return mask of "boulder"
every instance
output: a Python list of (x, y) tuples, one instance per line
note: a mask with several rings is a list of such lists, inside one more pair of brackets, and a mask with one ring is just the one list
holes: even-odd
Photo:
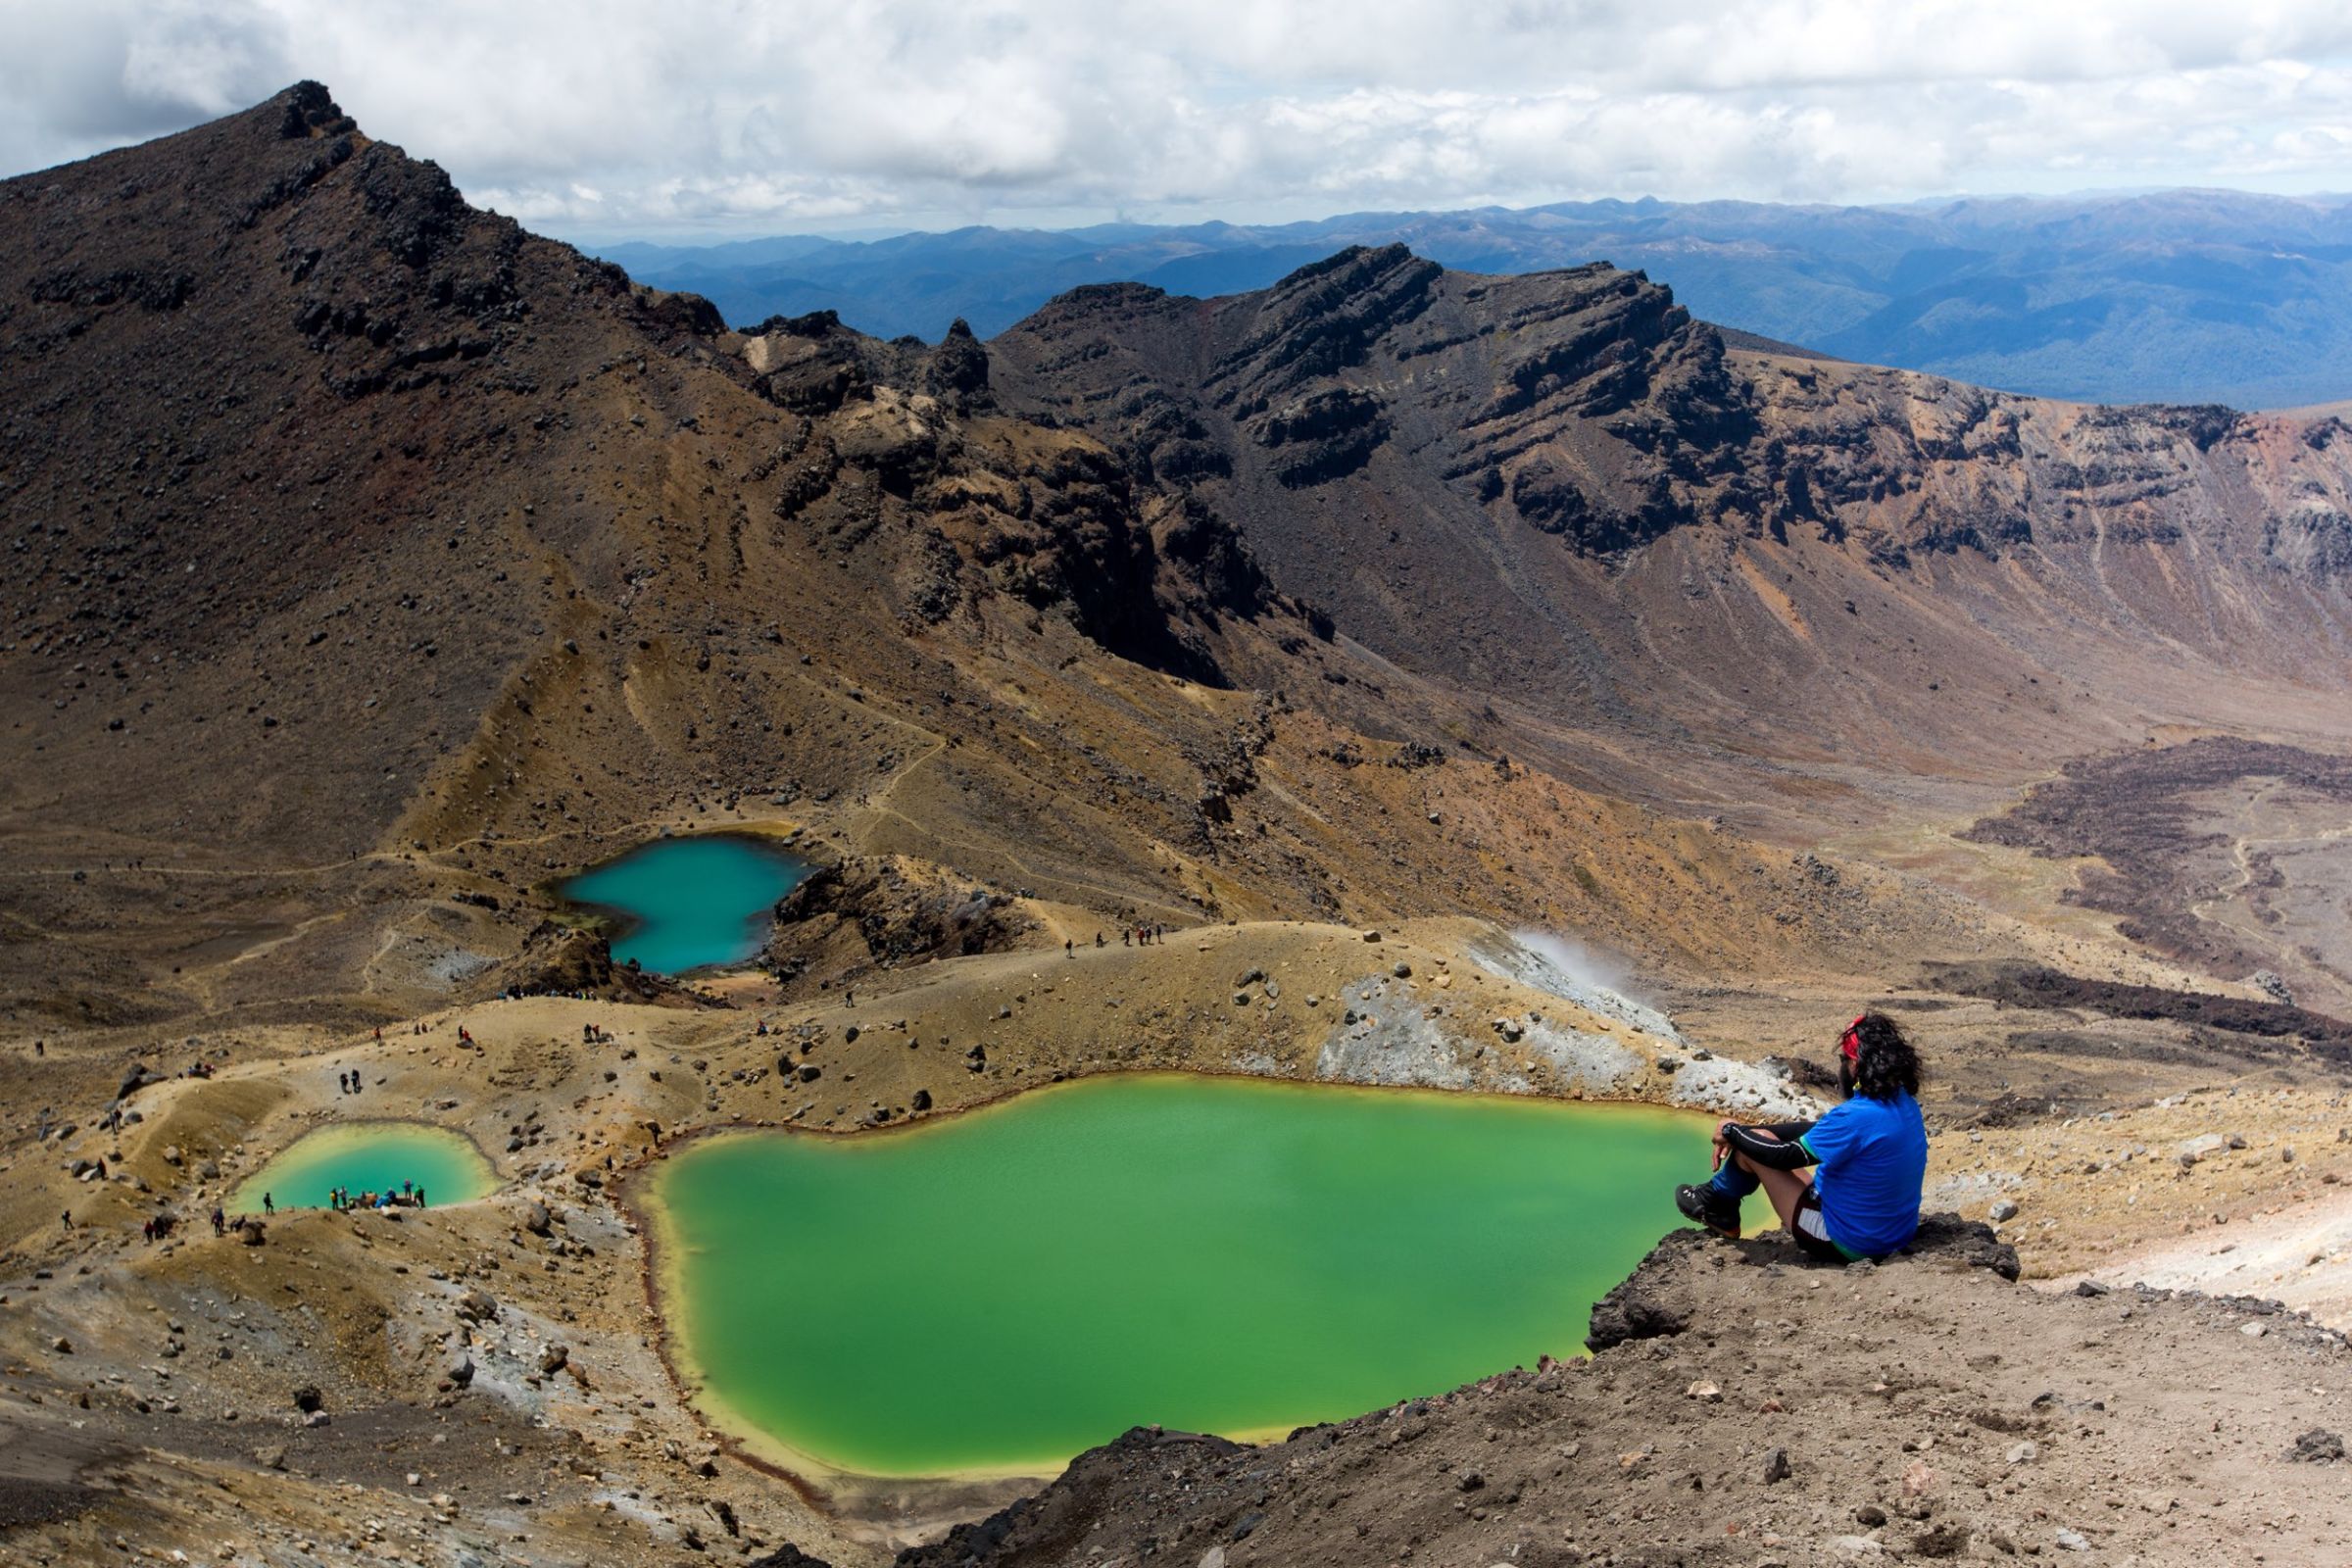
[(2315, 1463), (2335, 1463), (2345, 1458), (2345, 1442), (2339, 1434), (2321, 1429), (2314, 1429), (2299, 1436), (2287, 1456), (2292, 1462)]
[(2211, 1156), (2224, 1151), (2229, 1145), (2222, 1135), (2209, 1133), (2185, 1141), (2180, 1145), (2176, 1152), (2177, 1161), (2185, 1168), (2194, 1165)]

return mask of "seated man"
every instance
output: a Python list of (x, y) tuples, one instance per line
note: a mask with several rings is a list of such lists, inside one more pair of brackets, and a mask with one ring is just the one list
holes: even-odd
[(1831, 1262), (1882, 1257), (1908, 1244), (1917, 1229), (1927, 1155), (1925, 1122), (1916, 1100), (1920, 1070), (1918, 1056), (1892, 1020), (1875, 1011), (1856, 1018), (1839, 1040), (1839, 1081), (1847, 1099), (1816, 1122), (1751, 1127), (1726, 1121), (1716, 1131), (1718, 1168), (1709, 1183), (1677, 1188), (1677, 1205), (1686, 1216), (1731, 1238), (1740, 1235), (1740, 1202), (1761, 1185), (1798, 1248)]

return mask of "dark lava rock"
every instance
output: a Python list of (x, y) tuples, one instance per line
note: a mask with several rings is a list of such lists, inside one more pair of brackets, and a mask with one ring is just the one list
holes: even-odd
[(2290, 1461), (2308, 1463), (2334, 1463), (2342, 1461), (2345, 1456), (2344, 1439), (2338, 1434), (2322, 1429), (2313, 1429), (2298, 1437), (2287, 1456)]
[(959, 318), (953, 322), (943, 342), (929, 355), (923, 369), (923, 389), (961, 412), (989, 404), (990, 362), (987, 352), (974, 336), (967, 322)]
[(296, 1409), (307, 1414), (322, 1409), (323, 1397), (320, 1390), (313, 1385), (303, 1385), (292, 1391), (291, 1399)]
[(1594, 1353), (1631, 1342), (1679, 1335), (1689, 1327), (1688, 1317), (1665, 1300), (1661, 1292), (1667, 1276), (1684, 1265), (1687, 1258), (1706, 1246), (1706, 1234), (1696, 1230), (1677, 1230), (1661, 1241), (1627, 1279), (1614, 1288), (1594, 1306), (1586, 1343)]
[(746, 1568), (830, 1568), (826, 1562), (806, 1553), (794, 1544), (786, 1543), (766, 1554), (745, 1560)]
[(1916, 1237), (1903, 1252), (1959, 1268), (1984, 1268), (2013, 1283), (2020, 1278), (2020, 1264), (2015, 1247), (2000, 1241), (1990, 1226), (1947, 1212), (1923, 1214)]
[(963, 1568), (980, 1563), (1051, 1560), (1047, 1551), (1033, 1557), (1018, 1554), (1060, 1541), (1076, 1541), (1119, 1499), (1163, 1488), (1172, 1462), (1195, 1468), (1253, 1451), (1223, 1439), (1136, 1427), (1107, 1445), (1079, 1455), (1054, 1485), (987, 1518), (955, 1526), (943, 1541), (902, 1551), (895, 1568)]

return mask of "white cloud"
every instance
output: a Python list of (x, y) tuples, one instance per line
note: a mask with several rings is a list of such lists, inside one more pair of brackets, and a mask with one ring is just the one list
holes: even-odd
[(942, 214), (1006, 220), (1114, 209), (1305, 217), (1353, 208), (1530, 202), (1604, 194), (1863, 201), (1947, 192), (2174, 183), (2341, 188), (2352, 136), (2352, 7), (2328, 0), (1703, 0), (1667, 9), (1627, 0), (679, 0), (654, 7), (614, 0), (0, 0), (0, 169), (20, 172), (197, 122), (309, 74), (325, 81), (367, 129), (442, 163), (471, 196), (543, 225), (600, 232), (841, 226)]

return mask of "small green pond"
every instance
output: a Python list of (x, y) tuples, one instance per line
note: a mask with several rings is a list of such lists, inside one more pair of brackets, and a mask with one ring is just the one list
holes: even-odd
[(267, 1193), (277, 1208), (328, 1206), (329, 1190), (340, 1187), (354, 1194), (399, 1191), (404, 1180), (422, 1187), (429, 1207), (469, 1200), (493, 1192), (500, 1183), (493, 1166), (470, 1140), (443, 1128), (400, 1121), (368, 1121), (329, 1126), (302, 1137), (239, 1185), (226, 1206), (230, 1213), (259, 1213)]
[(779, 1458), (807, 1470), (897, 1477), (1044, 1471), (1138, 1423), (1243, 1436), (1348, 1415), (1582, 1348), (1592, 1308), (1679, 1219), (1671, 1188), (1709, 1169), (1709, 1124), (1700, 1117), (1641, 1108), (1173, 1075), (1120, 1075), (1032, 1092), (998, 1105), (896, 1132), (840, 1138), (783, 1132), (727, 1134), (689, 1144), (662, 1164), (646, 1194), (662, 1242), (662, 1294), (680, 1365), (716, 1417)]
[(698, 834), (658, 840), (565, 881), (560, 890), (567, 900), (616, 915), (624, 928), (611, 948), (616, 962), (635, 960), (646, 970), (666, 975), (742, 961), (760, 950), (773, 905), (807, 876), (808, 866), (763, 838), (741, 834)]

